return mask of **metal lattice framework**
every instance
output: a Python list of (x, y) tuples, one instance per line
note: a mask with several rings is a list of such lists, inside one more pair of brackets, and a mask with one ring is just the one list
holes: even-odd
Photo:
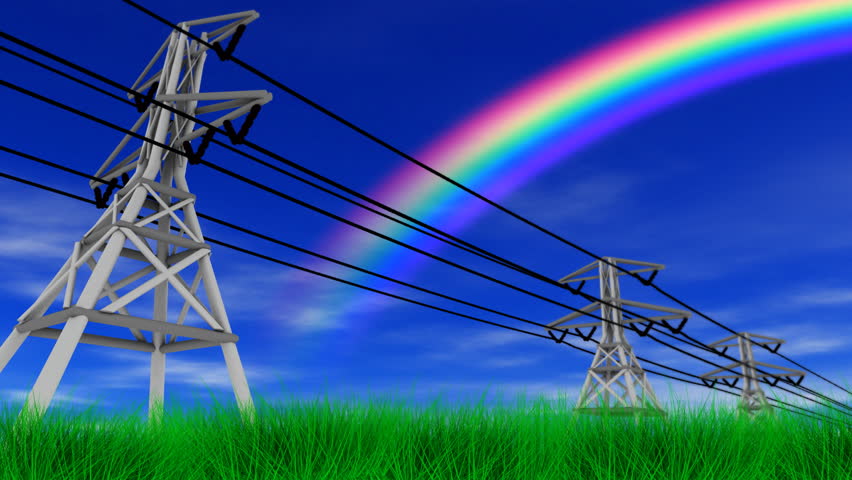
[[(112, 182), (102, 195), (98, 182), (90, 181), (100, 208), (107, 208), (92, 228), (74, 245), (72, 254), (31, 307), (18, 318), (18, 323), (0, 348), (0, 372), (29, 335), (57, 341), (28, 396), (24, 409), (31, 407), (39, 417), (48, 408), (78, 342), (151, 353), (149, 419), (160, 418), (164, 393), (166, 353), (220, 345), (243, 419), (252, 423), (255, 417), (254, 405), (236, 346), (237, 336), (232, 332), (210, 259), (210, 246), (206, 244), (195, 210), (195, 195), (189, 192), (186, 179), (187, 159), (148, 141), (118, 161), (132, 136), (127, 134), (95, 174)], [(193, 117), (219, 111), (220, 117), (206, 121), (215, 127), (224, 126), (235, 143), (239, 142), (263, 105), (273, 98), (268, 91), (200, 92), (202, 73), (209, 48), (179, 32), (172, 31), (132, 87)], [(213, 131), (195, 152), (189, 142), (207, 133), (207, 127), (194, 130), (195, 123), (147, 101), (129, 96), (136, 101), (141, 115), (131, 129), (134, 133), (147, 121), (144, 137), (187, 153), (191, 161), (200, 157)], [(227, 51), (215, 43), (218, 56), (229, 55), (248, 23), (260, 17), (254, 10), (180, 23), (182, 29), (225, 22), (224, 26), (200, 34), (212, 43), (230, 39)], [(89, 322), (128, 328), (134, 339), (82, 333)], [(131, 315), (129, 309), (142, 297), (153, 293), (153, 314)], [(167, 315), (170, 289), (184, 302), (176, 321)], [(110, 281), (117, 264), (134, 265), (142, 267), (124, 278)], [(184, 325), (190, 307), (210, 328)], [(237, 133), (230, 121), (248, 113), (241, 130)], [(61, 310), (45, 314), (64, 291)], [(92, 270), (85, 283), (78, 279), (85, 266)], [(124, 183), (106, 206), (119, 177)], [(207, 305), (196, 293), (203, 282)], [(111, 302), (98, 309), (95, 304), (106, 297)], [(195, 269), (190, 285), (182, 276)], [(180, 228), (179, 234), (172, 234), (172, 222)], [(152, 70), (161, 58), (163, 67), (158, 71)], [(75, 289), (82, 283), (82, 292), (75, 298)], [(142, 332), (151, 332), (150, 342)], [(199, 107), (199, 102), (214, 102)], [(132, 178), (126, 173), (135, 168)], [(188, 340), (175, 341), (178, 335)], [(49, 328), (64, 323), (61, 328)]]
[[(712, 387), (720, 380), (726, 385), (732, 387), (736, 385), (740, 378), (744, 379), (739, 411), (744, 412), (752, 416), (759, 413), (772, 413), (772, 409), (760, 385), (759, 379), (766, 378), (775, 378), (774, 387), (783, 376), (788, 382), (793, 382), (793, 377), (799, 377), (795, 384), (800, 385), (804, 378), (805, 372), (762, 362), (755, 361), (752, 349), (753, 341), (762, 346), (776, 345), (772, 352), (777, 352), (784, 340), (751, 333), (741, 332), (709, 344), (713, 349), (720, 349), (723, 354), (731, 347), (738, 347), (741, 360), (726, 366), (701, 375), (702, 381)], [(755, 365), (784, 370), (786, 373), (766, 373), (756, 374)], [(720, 376), (717, 372), (727, 371), (737, 367), (742, 367), (742, 375), (730, 374)], [(734, 343), (727, 343), (736, 338)], [(756, 337), (762, 340), (756, 340), (752, 337)]]
[[(627, 300), (621, 298), (618, 276), (652, 271), (653, 278), (665, 265), (608, 257), (604, 257), (602, 261), (596, 261), (559, 280), (563, 284), (581, 281), (580, 289), (587, 280), (599, 279), (600, 293), (598, 298), (609, 305), (596, 301), (574, 312), (548, 324), (548, 332), (573, 329), (585, 339), (589, 340), (599, 326), (602, 330), (601, 339), (580, 394), (575, 410), (579, 413), (599, 414), (605, 409), (612, 415), (664, 416), (665, 412), (659, 403), (641, 366), (624, 334), (624, 327), (639, 332), (635, 325), (652, 320), (665, 323), (669, 320), (682, 319), (681, 329), (692, 313), (686, 311)], [(627, 317), (620, 309), (621, 305), (668, 313), (668, 315), (654, 316), (639, 319)], [(575, 324), (566, 324), (584, 315), (599, 310), (604, 321)], [(614, 268), (616, 264), (636, 265), (640, 268), (624, 272)], [(582, 274), (598, 268), (598, 275), (579, 278)], [(580, 328), (593, 328), (587, 335), (582, 335)], [(653, 325), (649, 323), (642, 335)]]

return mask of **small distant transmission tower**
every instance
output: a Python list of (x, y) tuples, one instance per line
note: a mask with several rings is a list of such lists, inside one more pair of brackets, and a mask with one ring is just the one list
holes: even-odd
[[(255, 415), (254, 405), (229, 322), (210, 259), (211, 249), (205, 242), (194, 207), (195, 195), (190, 193), (186, 180), (187, 158), (146, 141), (123, 159), (118, 157), (132, 136), (126, 135), (95, 175), (110, 182), (103, 194), (97, 181), (90, 182), (99, 208), (107, 210), (75, 246), (69, 259), (26, 312), (18, 318), (18, 323), (0, 348), (0, 372), (29, 335), (57, 340), (27, 399), (24, 409), (32, 408), (39, 418), (46, 412), (78, 342), (151, 353), (149, 419), (159, 420), (163, 403), (166, 353), (220, 345), (243, 420), (253, 423)], [(134, 133), (147, 121), (144, 137), (187, 153), (190, 163), (197, 163), (214, 132), (206, 127), (194, 130), (195, 123), (150, 102), (153, 98), (191, 116), (231, 110), (208, 123), (216, 127), (224, 126), (232, 143), (240, 143), (262, 105), (272, 100), (267, 91), (237, 91), (201, 93), (200, 86), (207, 53), (210, 48), (175, 30), (171, 33), (133, 85), (134, 90), (148, 93), (144, 100), (131, 95), (141, 115), (131, 129)], [(260, 16), (254, 10), (180, 23), (180, 29), (220, 22), (230, 22), (211, 31), (200, 33), (199, 37), (212, 44), (219, 58), (228, 58), (247, 25)], [(135, 339), (82, 333), (89, 322), (128, 328)], [(131, 304), (153, 291), (153, 313), (130, 315)], [(169, 317), (168, 300), (169, 284), (184, 303), (176, 320)], [(183, 325), (190, 307), (210, 328)], [(110, 280), (117, 264), (140, 268), (124, 278)], [(85, 265), (93, 271), (85, 283), (77, 280)], [(235, 131), (232, 120), (248, 113), (239, 132)], [(195, 294), (202, 282), (208, 306)], [(195, 266), (195, 274), (190, 286), (180, 275), (190, 273)], [(194, 151), (189, 142), (204, 135), (202, 144)], [(62, 308), (53, 313), (44, 314), (53, 305), (62, 299)], [(153, 73), (152, 68), (164, 54), (163, 68)], [(75, 298), (75, 288), (82, 282), (82, 292)], [(171, 221), (180, 229), (178, 234), (172, 233)], [(199, 101), (217, 101), (200, 107)], [(106, 304), (99, 308), (95, 305), (104, 298)], [(226, 49), (220, 43), (231, 37)], [(151, 332), (150, 342), (141, 331)], [(189, 339), (176, 342), (177, 335)], [(126, 173), (135, 168), (132, 178)], [(63, 323), (62, 328), (48, 328)]]
[[(579, 310), (588, 313), (600, 310), (600, 316), (614, 323), (602, 321), (565, 325), (584, 314), (575, 312), (548, 324), (548, 332), (555, 330), (564, 331), (572, 328), (587, 341), (599, 326), (602, 330), (601, 339), (575, 408), (575, 412), (599, 415), (604, 409), (614, 415), (659, 416), (665, 415), (633, 351), (624, 334), (624, 326), (643, 335), (651, 328), (651, 323), (641, 332), (634, 325), (648, 320), (631, 318), (618, 309), (595, 301)], [(684, 319), (676, 330), (681, 329), (691, 314), (685, 311), (621, 299), (618, 276), (628, 274), (617, 269), (614, 265), (618, 264), (645, 267), (629, 271), (634, 274), (651, 271), (652, 280), (660, 270), (665, 269), (663, 265), (609, 257), (604, 257), (603, 261), (596, 261), (559, 280), (562, 284), (581, 282), (578, 288), (582, 288), (586, 280), (600, 279), (600, 299), (616, 307), (626, 306), (669, 313), (669, 315), (646, 318), (667, 324), (667, 320)], [(597, 267), (599, 275), (575, 278)], [(581, 335), (580, 328), (593, 327), (587, 335)]]
[[(760, 413), (772, 413), (772, 407), (768, 403), (765, 395), (759, 383), (760, 378), (774, 377), (775, 381), (769, 385), (776, 386), (782, 377), (791, 383), (794, 376), (799, 378), (795, 384), (800, 385), (806, 372), (755, 361), (753, 355), (751, 337), (757, 337), (765, 340), (754, 340), (757, 344), (765, 346), (776, 345), (774, 349), (769, 350), (774, 353), (778, 351), (783, 340), (750, 333), (742, 332), (709, 344), (711, 348), (722, 349), (721, 353), (725, 353), (729, 347), (739, 347), (741, 361), (712, 371), (700, 376), (705, 384), (712, 387), (720, 380), (727, 386), (734, 387), (741, 377), (744, 381), (739, 409), (739, 413), (746, 413), (751, 416)], [(755, 365), (784, 370), (788, 373), (774, 374), (776, 373), (756, 374)], [(717, 372), (738, 367), (742, 366), (742, 375), (731, 374), (717, 375)], [(735, 342), (724, 344), (735, 338)], [(728, 379), (734, 379), (731, 383)]]

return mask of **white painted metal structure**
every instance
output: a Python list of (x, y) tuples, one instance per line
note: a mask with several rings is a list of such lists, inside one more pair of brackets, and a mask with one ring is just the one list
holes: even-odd
[[(625, 318), (619, 307), (623, 306), (669, 313), (662, 316), (645, 316), (649, 319), (663, 322), (676, 319), (688, 319), (691, 314), (687, 311), (621, 299), (618, 276), (628, 274), (615, 268), (615, 264), (643, 266), (629, 273), (654, 272), (664, 269), (663, 265), (604, 256), (604, 261), (596, 261), (559, 280), (563, 284), (599, 279), (600, 287), (600, 299), (614, 306), (595, 301), (579, 310), (590, 313), (600, 310), (600, 316), (610, 322), (601, 321), (576, 324), (566, 323), (585, 315), (579, 312), (574, 312), (548, 324), (548, 330), (564, 331), (570, 329), (593, 328), (587, 337), (591, 337), (597, 327), (602, 329), (601, 339), (574, 410), (579, 413), (600, 414), (604, 407), (613, 415), (661, 416), (665, 415), (647, 379), (645, 374), (624, 334), (624, 325), (636, 330), (633, 324), (644, 323), (646, 319)], [(598, 268), (598, 275), (579, 278), (582, 274)]]
[[(793, 377), (799, 377), (797, 384), (804, 378), (805, 372), (765, 363), (755, 361), (752, 349), (752, 339), (757, 344), (766, 346), (777, 345), (773, 352), (776, 352), (784, 340), (746, 332), (742, 332), (709, 344), (710, 347), (718, 349), (723, 353), (730, 347), (738, 347), (740, 354), (741, 361), (712, 371), (702, 375), (702, 379), (713, 380), (712, 384), (721, 379), (727, 386), (735, 386), (739, 379), (743, 378), (743, 387), (740, 404), (740, 412), (744, 412), (752, 416), (760, 412), (771, 413), (772, 409), (759, 383), (759, 379), (772, 377), (776, 378), (775, 385), (782, 376), (791, 382)], [(756, 373), (755, 365), (784, 370), (787, 373)], [(737, 367), (742, 367), (742, 375), (730, 374), (718, 375), (718, 372), (727, 371)], [(731, 383), (725, 379), (735, 379)], [(753, 337), (757, 337), (763, 340), (754, 340)], [(734, 339), (737, 340), (733, 343), (729, 343)]]
[[(0, 372), (29, 335), (57, 340), (23, 407), (41, 418), (48, 407), (78, 343), (151, 352), (149, 419), (157, 419), (162, 412), (166, 353), (221, 345), (231, 383), (244, 421), (254, 422), (255, 412), (247, 380), (235, 344), (239, 337), (233, 335), (210, 259), (211, 249), (205, 242), (194, 207), (196, 195), (190, 194), (186, 179), (187, 158), (146, 142), (120, 160), (116, 160), (132, 137), (126, 135), (95, 175), (107, 180), (116, 179), (135, 169), (99, 220), (74, 246), (72, 254), (32, 306), (18, 318), (18, 323), (0, 348)], [(247, 91), (200, 93), (201, 76), (209, 48), (176, 31), (171, 33), (131, 88), (142, 93), (155, 86), (156, 99), (192, 116), (231, 110), (208, 123), (218, 127), (272, 100), (268, 91)], [(146, 137), (180, 150), (186, 142), (205, 134), (207, 127), (194, 130), (194, 123), (152, 103), (131, 128), (135, 133), (147, 120)], [(245, 25), (260, 17), (255, 10), (180, 23), (182, 29), (226, 21), (225, 25), (200, 34), (201, 38), (213, 43), (242, 33)], [(128, 328), (135, 339), (82, 333), (89, 322)], [(129, 310), (134, 302), (153, 291), (153, 314), (130, 315)], [(174, 323), (168, 317), (169, 284), (184, 303)], [(130, 275), (112, 282), (110, 278), (117, 264), (143, 265)], [(210, 328), (183, 325), (190, 307)], [(62, 308), (54, 313), (44, 314), (59, 298), (63, 291)], [(180, 276), (195, 267), (195, 274), (190, 285)], [(84, 283), (79, 278), (85, 265), (93, 271)], [(208, 306), (195, 294), (202, 282)], [(152, 72), (153, 66), (164, 56), (163, 69)], [(104, 297), (111, 301), (100, 309), (95, 306)], [(179, 234), (171, 233), (171, 221), (181, 228)], [(139, 284), (123, 294), (118, 291), (135, 283)], [(83, 284), (82, 292), (74, 299), (77, 285)], [(199, 101), (217, 101), (200, 107)], [(141, 331), (150, 331), (151, 342)], [(93, 190), (101, 182), (91, 181)], [(64, 322), (62, 328), (48, 328)], [(189, 340), (175, 341), (178, 335)], [(151, 272), (155, 276), (142, 281)]]

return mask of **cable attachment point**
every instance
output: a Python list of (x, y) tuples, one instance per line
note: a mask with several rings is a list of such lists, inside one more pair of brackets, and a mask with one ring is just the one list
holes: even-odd
[(774, 380), (774, 382), (767, 382), (770, 386), (774, 387), (778, 384), (781, 379), (780, 377), (775, 377)]
[(548, 330), (548, 334), (553, 338), (556, 343), (562, 343), (568, 332), (567, 330), (563, 330), (561, 337), (557, 339), (555, 335), (553, 334), (551, 330)]
[(589, 341), (591, 339), (597, 328), (597, 326), (593, 326), (595, 327), (592, 327), (588, 334), (589, 335), (584, 335), (580, 332), (579, 328), (574, 329), (580, 337), (581, 338), (585, 341)]
[(647, 336), (655, 321), (650, 320), (645, 328), (641, 332), (633, 323), (625, 325), (624, 324), (624, 328), (627, 328), (637, 333), (641, 337)]
[(237, 27), (226, 48), (224, 50), (219, 41), (213, 43), (212, 47), (221, 61), (226, 61), (230, 59), (238, 43), (246, 28), (246, 24), (242, 24)]
[(654, 279), (659, 272), (659, 270), (654, 270), (651, 274), (647, 280), (642, 278), (642, 277), (637, 274), (635, 274), (635, 276), (640, 282), (641, 283), (646, 286), (650, 286), (652, 283)]
[(134, 98), (135, 105), (138, 112), (141, 113), (145, 111), (151, 103), (160, 83), (155, 81), (148, 90), (146, 94), (142, 95), (137, 92)]
[(223, 123), (223, 125), (230, 140), (234, 145), (242, 144), (244, 139), (261, 109), (261, 104), (255, 104), (250, 110), (244, 121), (238, 133), (235, 129), (231, 121), (226, 119)]
[(728, 379), (721, 379), (722, 383), (732, 388), (734, 388), (738, 382), (739, 381), (739, 377), (737, 377), (732, 382)]
[(114, 190), (118, 187), (116, 178), (112, 178), (107, 185), (106, 192), (102, 194), (99, 186), (94, 189), (96, 208), (101, 209), (105, 209), (107, 206), (107, 202)]
[(707, 386), (711, 388), (715, 386), (718, 382), (718, 380), (714, 379), (712, 381), (704, 378), (700, 378), (701, 381)]
[(672, 333), (677, 334), (681, 333), (682, 329), (685, 325), (688, 319), (689, 318), (685, 317), (681, 320), (681, 322), (677, 327), (673, 327), (669, 324), (667, 320), (663, 320), (662, 322), (665, 327), (669, 329)]
[(183, 148), (189, 163), (192, 165), (196, 165), (202, 161), (202, 157), (206, 151), (216, 131), (212, 129), (208, 129), (204, 134), (200, 145), (198, 151), (194, 151), (189, 141), (183, 141)]

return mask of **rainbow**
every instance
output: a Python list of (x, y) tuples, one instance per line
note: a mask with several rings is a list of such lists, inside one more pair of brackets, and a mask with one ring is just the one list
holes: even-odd
[[(852, 0), (747, 0), (719, 3), (693, 10), (634, 32), (552, 68), (479, 110), (414, 156), (422, 162), (495, 201), (577, 151), (627, 125), (675, 103), (728, 84), (791, 65), (852, 51)], [(403, 165), (381, 182), (368, 195), (454, 235), (476, 219), (488, 205), (413, 164), (403, 161)], [(427, 258), (342, 224), (324, 236), (314, 250), (399, 279), (407, 278)], [(302, 305), (290, 320), (296, 324), (336, 320), (346, 327), (341, 332), (351, 346), (368, 324), (362, 314), (353, 322), (354, 314), (365, 311), (378, 295), (317, 277), (315, 288), (322, 289), (323, 302), (333, 301), (334, 313), (324, 312), (316, 305)], [(434, 253), (442, 243), (358, 208), (346, 218)], [(318, 260), (310, 267), (356, 282), (393, 291), (407, 290), (376, 278)], [(291, 290), (281, 290), (280, 310), (293, 311)], [(298, 297), (316, 301), (319, 296), (299, 293)], [(333, 315), (337, 318), (309, 318), (313, 315)]]

